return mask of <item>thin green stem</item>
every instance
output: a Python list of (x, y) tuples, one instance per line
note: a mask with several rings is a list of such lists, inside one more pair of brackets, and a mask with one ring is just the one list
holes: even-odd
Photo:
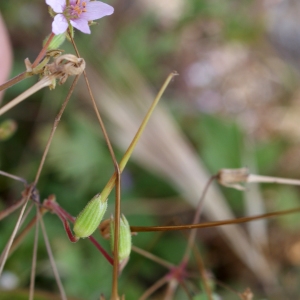
[[(145, 128), (150, 118), (150, 117), (159, 101), (162, 95), (167, 87), (174, 76), (178, 75), (177, 72), (173, 71), (167, 78), (156, 97), (154, 101), (151, 105), (144, 119), (135, 136), (130, 145), (126, 151), (119, 165), (120, 169), (121, 173), (124, 169), (135, 147)], [(105, 202), (106, 200), (113, 188), (115, 184), (116, 180), (116, 174), (114, 173), (106, 185), (101, 193), (102, 197), (102, 198)]]

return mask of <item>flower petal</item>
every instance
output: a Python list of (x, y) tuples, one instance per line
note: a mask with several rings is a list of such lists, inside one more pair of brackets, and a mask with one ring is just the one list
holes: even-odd
[(53, 10), (54, 12), (58, 13), (62, 13), (66, 5), (66, 0), (46, 0), (46, 4), (50, 6)]
[(70, 20), (71, 25), (84, 33), (89, 34), (91, 33), (88, 23), (88, 21), (83, 19), (82, 19), (78, 18), (80, 19)]
[(52, 31), (55, 35), (63, 33), (67, 30), (68, 26), (68, 24), (66, 18), (61, 14), (59, 14), (55, 16), (52, 24)]
[(98, 19), (108, 15), (110, 15), (114, 12), (114, 8), (111, 6), (105, 3), (98, 1), (94, 1), (90, 2), (87, 2), (86, 5), (86, 9), (87, 11), (81, 14), (80, 18), (90, 21)]

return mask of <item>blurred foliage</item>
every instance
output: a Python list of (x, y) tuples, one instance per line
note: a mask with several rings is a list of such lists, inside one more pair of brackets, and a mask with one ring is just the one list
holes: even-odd
[[(248, 84), (248, 78), (239, 73), (257, 62), (272, 71), (267, 60), (271, 55), (275, 65), (285, 64), (265, 44), (265, 29), (257, 1), (188, 0), (175, 22), (165, 25), (163, 18), (145, 9), (140, 1), (114, 1), (115, 13), (110, 17), (99, 21), (99, 25), (93, 27), (91, 36), (75, 33), (75, 39), (81, 54), (92, 67), (101, 63), (101, 73), (119, 80), (119, 86), (124, 86), (113, 63), (115, 53), (128, 59), (140, 72), (141, 76), (157, 90), (171, 69), (177, 69), (181, 75), (166, 94), (166, 102), (181, 127), (212, 174), (223, 168), (237, 168), (244, 165), (244, 154), (247, 149), (247, 140), (249, 136), (253, 142), (252, 156), (259, 174), (291, 177), (300, 176), (299, 168), (293, 173), (289, 173), (289, 167), (284, 163), (288, 150), (300, 142), (285, 135), (281, 128), (264, 123), (271, 116), (274, 108), (281, 107), (282, 95), (292, 96), (297, 93), (293, 83), (287, 90), (284, 76), (281, 83), (275, 75), (269, 81), (276, 82), (275, 93), (270, 101), (265, 103), (258, 96), (254, 97), (255, 106), (240, 111), (226, 110), (232, 103), (224, 97), (233, 89), (229, 81), (236, 76)], [(38, 185), (42, 200), (51, 194), (55, 194), (60, 205), (73, 215), (77, 215), (88, 200), (101, 190), (114, 171), (113, 165), (92, 111), (76, 91), (58, 128)], [(45, 90), (37, 93), (7, 113), (0, 121), (11, 117), (18, 125), (18, 130), (9, 140), (1, 141), (0, 156), (1, 170), (21, 176), (32, 182), (55, 116), (66, 94), (72, 80), (68, 80), (67, 84), (52, 91)], [(72, 245), (68, 240), (60, 220), (49, 212), (44, 218), (62, 280), (68, 295), (82, 299), (97, 299), (100, 291), (107, 296), (111, 288), (111, 267), (86, 239)], [(14, 51), (14, 64), (11, 77), (24, 71), (24, 58), (29, 57), (32, 61), (39, 52), (44, 38), (50, 32), (51, 20), (43, 1), (32, 0), (28, 1), (1, 1), (0, 10), (7, 25)], [(238, 42), (252, 54), (245, 64), (215, 78), (209, 86), (190, 86), (186, 75), (190, 66), (215, 51), (221, 51), (223, 46)], [(134, 199), (137, 204), (140, 198), (157, 198), (172, 205), (171, 198), (178, 195), (169, 182), (130, 162), (124, 176), (122, 200), (125, 204)], [(136, 299), (151, 285), (165, 274), (164, 268), (132, 252), (131, 260), (120, 278), (120, 290), (125, 292), (128, 299)], [(184, 253), (186, 238), (179, 233), (165, 234), (144, 233), (133, 237), (134, 244), (176, 264)], [(235, 287), (253, 286), (257, 299), (264, 294), (253, 274), (243, 278), (243, 270), (232, 275), (221, 263), (216, 267), (214, 262), (210, 262), (208, 253), (220, 236), (215, 232), (209, 237), (211, 231), (201, 231), (199, 237), (206, 267), (214, 266), (214, 276)], [(29, 285), (33, 239), (33, 230), (7, 262), (6, 269), (16, 274), (20, 282), (17, 288), (28, 289)], [(267, 186), (261, 189), (267, 200), (267, 206), (275, 210), (299, 206), (299, 188)], [(37, 288), (58, 294), (42, 237), (39, 241), (37, 276)], [(19, 200), (22, 184), (0, 176), (1, 209)], [(127, 218), (130, 224), (147, 226), (174, 222), (171, 217), (156, 216), (150, 209), (147, 215), (131, 214), (129, 206)], [(217, 92), (223, 97), (220, 106), (211, 111), (202, 108), (199, 98), (207, 90)], [(241, 192), (229, 189), (222, 189), (230, 205), (239, 216), (244, 214), (243, 196)], [(286, 238), (299, 228), (298, 215), (280, 219), (271, 225), (285, 230)], [(0, 245), (3, 249), (17, 219), (17, 212), (0, 223)], [(8, 102), (33, 84), (36, 79), (30, 78), (7, 90), (3, 102)], [(257, 123), (256, 130), (250, 131), (240, 119), (247, 120), (243, 113), (250, 110)], [(28, 294), (17, 290), (13, 292), (1, 292), (0, 299), (24, 299)], [(178, 216), (182, 222), (192, 222), (192, 211), (187, 204), (182, 204), (189, 213)], [(296, 269), (294, 279), (299, 275), (298, 266), (284, 260), (283, 267)], [(232, 293), (218, 287), (216, 293), (232, 300)], [(288, 292), (296, 299), (300, 292), (298, 286)], [(51, 295), (37, 295), (35, 299), (57, 299)], [(61, 47), (67, 51), (74, 52), (68, 43)], [(109, 242), (101, 240), (101, 244), (109, 251)], [(192, 299), (207, 299), (205, 295), (199, 294)], [(223, 254), (224, 242), (220, 242), (219, 254)], [(176, 299), (183, 299), (184, 295), (180, 291)], [(289, 67), (285, 65), (282, 70), (283, 75)], [(122, 157), (121, 151), (117, 150), (118, 159)], [(192, 264), (191, 270), (198, 271)], [(287, 99), (284, 106), (290, 106)], [(108, 213), (114, 211), (111, 206)]]

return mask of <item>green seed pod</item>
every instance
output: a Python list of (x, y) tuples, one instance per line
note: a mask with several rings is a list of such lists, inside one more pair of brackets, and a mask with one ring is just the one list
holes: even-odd
[[(121, 215), (120, 221), (119, 242), (119, 262), (121, 262), (129, 257), (131, 250), (131, 233), (129, 224), (127, 220), (123, 214)], [(111, 217), (110, 228), (110, 232), (111, 250), (114, 251), (114, 221), (113, 217)]]
[[(62, 34), (55, 35), (52, 39), (47, 49), (47, 51), (57, 49), (63, 44), (66, 38), (66, 33), (62, 33)], [(43, 46), (44, 46), (48, 39), (50, 35), (48, 35), (43, 42)]]
[(103, 201), (101, 195), (102, 194), (98, 194), (92, 198), (88, 203), (86, 206), (80, 213), (76, 219), (73, 229), (74, 233), (77, 238), (83, 238), (88, 237), (93, 234), (94, 231), (96, 230), (100, 223), (107, 208), (107, 201)]

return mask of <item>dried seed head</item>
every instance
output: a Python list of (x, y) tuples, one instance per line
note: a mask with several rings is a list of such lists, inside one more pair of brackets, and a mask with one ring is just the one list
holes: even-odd
[(221, 185), (229, 187), (238, 189), (239, 190), (244, 190), (244, 187), (240, 184), (242, 183), (246, 183), (249, 175), (249, 172), (247, 168), (241, 168), (239, 169), (222, 169), (218, 172), (217, 177), (218, 181)]
[(68, 76), (80, 75), (84, 70), (86, 65), (84, 59), (71, 54), (65, 54), (55, 58), (53, 63), (49, 64), (45, 67), (44, 75), (55, 75), (58, 80), (59, 78), (59, 84), (62, 84), (67, 80)]
[(102, 194), (98, 194), (95, 196), (90, 200), (86, 206), (80, 213), (76, 219), (73, 230), (76, 237), (79, 238), (84, 238), (89, 236), (92, 235), (99, 225), (107, 208), (107, 201), (103, 201), (101, 195)]
[[(131, 233), (129, 224), (127, 220), (123, 214), (121, 215), (120, 222), (119, 243), (119, 262), (121, 262), (124, 260), (129, 258), (131, 250)], [(110, 237), (112, 251), (114, 251), (114, 221), (113, 217), (111, 217), (110, 228), (110, 233), (111, 239)]]

